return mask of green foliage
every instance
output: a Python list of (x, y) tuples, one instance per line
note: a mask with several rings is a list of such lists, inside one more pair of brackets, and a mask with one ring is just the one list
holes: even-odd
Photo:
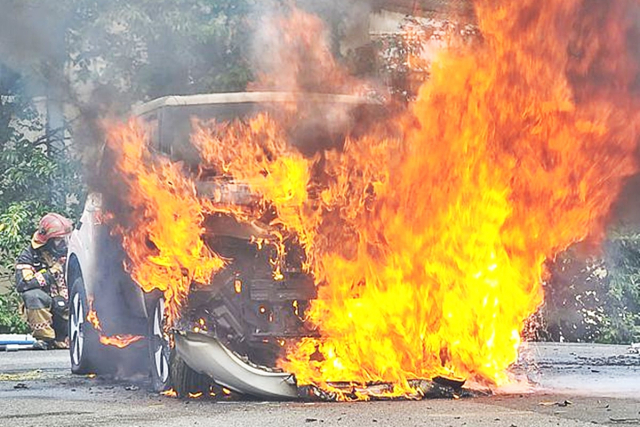
[(606, 244), (606, 255), (607, 269), (609, 273), (609, 285), (607, 295), (607, 299), (612, 302), (616, 310), (607, 320), (601, 331), (603, 342), (627, 342), (640, 340), (640, 233), (633, 232), (631, 233), (618, 233)]
[(602, 252), (596, 255), (590, 254), (578, 245), (574, 245), (558, 257), (550, 266), (551, 278), (546, 282), (545, 304), (542, 310), (545, 325), (538, 332), (540, 338), (557, 341), (567, 341), (613, 343), (628, 343), (640, 340), (640, 235), (636, 232), (617, 232), (610, 235), (603, 245)]
[[(247, 62), (251, 27), (248, 22), (256, 0), (135, 0), (131, 1), (63, 0), (53, 5), (37, 0), (11, 0), (3, 7), (6, 14), (0, 21), (0, 168), (0, 276), (0, 283), (13, 279), (13, 265), (18, 254), (28, 243), (40, 217), (47, 212), (54, 211), (76, 219), (85, 192), (81, 177), (80, 149), (66, 138), (62, 129), (46, 130), (41, 114), (32, 102), (35, 94), (64, 94), (66, 101), (76, 104), (81, 113), (79, 126), (67, 130), (99, 127), (94, 121), (99, 115), (86, 113), (97, 105), (116, 106), (127, 111), (133, 102), (171, 94), (242, 90), (252, 77)], [(18, 330), (23, 326), (16, 312), (16, 294), (8, 294), (0, 300), (0, 330)], [(94, 90), (89, 102), (79, 101), (74, 91), (78, 83), (87, 83)], [(74, 70), (72, 75), (62, 75), (65, 68)], [(81, 140), (76, 134), (71, 140)]]
[[(40, 217), (46, 212), (53, 211), (73, 217), (77, 213), (78, 207), (77, 201), (81, 198), (82, 186), (79, 174), (79, 164), (71, 146), (65, 145), (61, 148), (55, 148), (59, 139), (58, 135), (44, 133), (44, 127), (31, 98), (27, 96), (23, 80), (15, 73), (12, 78), (0, 79), (0, 117), (5, 118), (0, 123), (0, 266), (11, 271), (16, 255), (24, 248), (35, 228)], [(7, 75), (1, 70), (0, 75)]]
[(243, 90), (252, 76), (247, 61), (251, 28), (249, 21), (256, 0), (144, 0), (103, 2), (84, 0), (74, 0), (68, 35), (70, 62), (79, 70), (78, 75), (82, 80), (106, 86), (123, 94), (129, 103), (171, 94), (185, 94)]
[(19, 309), (21, 302), (21, 298), (13, 288), (9, 293), (0, 295), (0, 333), (16, 333), (21, 334), (30, 332), (28, 326), (21, 315)]
[(46, 212), (55, 211), (74, 218), (78, 209), (77, 201), (81, 198), (82, 185), (79, 176), (79, 166), (71, 147), (60, 143), (60, 136), (54, 133), (46, 134), (41, 120), (21, 76), (0, 65), (0, 110), (0, 281), (10, 286), (9, 293), (0, 295), (0, 332), (11, 333), (28, 333), (28, 328), (19, 313), (20, 298), (13, 288), (13, 269), (16, 257), (26, 247), (40, 217)]
[(32, 216), (27, 206), (21, 203), (11, 204), (0, 216), (0, 247), (4, 255), (2, 259), (2, 267), (8, 270), (12, 268), (14, 261), (16, 255), (26, 246), (30, 232), (34, 229)]

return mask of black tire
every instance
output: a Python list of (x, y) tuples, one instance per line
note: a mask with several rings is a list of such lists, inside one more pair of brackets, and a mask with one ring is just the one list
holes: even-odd
[(87, 316), (89, 310), (89, 306), (82, 277), (77, 277), (73, 282), (70, 290), (69, 307), (69, 321), (68, 325), (69, 335), (69, 344), (71, 367), (72, 374), (83, 374), (96, 373), (97, 371), (95, 362), (97, 358), (97, 353), (100, 349), (99, 336), (88, 321)]
[(160, 297), (153, 305), (152, 315), (149, 319), (148, 330), (148, 343), (151, 373), (151, 377), (152, 389), (157, 392), (161, 392), (169, 389), (171, 385), (170, 364), (170, 345), (164, 329), (164, 299)]
[(216, 387), (210, 377), (200, 374), (188, 366), (186, 363), (174, 350), (171, 355), (170, 365), (171, 367), (171, 382), (174, 390), (179, 398), (187, 398), (191, 394), (201, 393), (208, 398), (211, 389)]

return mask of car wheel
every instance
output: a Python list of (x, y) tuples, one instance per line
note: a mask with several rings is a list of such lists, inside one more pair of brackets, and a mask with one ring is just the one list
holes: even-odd
[(74, 281), (71, 287), (70, 293), (69, 324), (69, 345), (71, 364), (71, 371), (75, 374), (86, 374), (95, 372), (95, 367), (92, 359), (96, 358), (96, 350), (99, 346), (99, 338), (91, 325), (87, 320), (87, 316), (89, 309), (84, 283), (82, 277), (78, 277)]
[(148, 336), (152, 386), (154, 391), (161, 392), (170, 388), (170, 365), (169, 361), (170, 355), (170, 345), (164, 330), (164, 299), (160, 298), (153, 306), (153, 314), (149, 322), (149, 331)]
[(182, 398), (193, 397), (203, 394), (207, 398), (211, 391), (219, 393), (220, 391), (218, 386), (216, 386), (212, 379), (208, 376), (197, 372), (188, 366), (184, 360), (174, 350), (171, 355), (171, 371), (172, 385), (178, 397)]

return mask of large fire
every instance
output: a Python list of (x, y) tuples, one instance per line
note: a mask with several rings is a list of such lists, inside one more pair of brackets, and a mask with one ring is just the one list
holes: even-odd
[(201, 223), (204, 217), (203, 208), (197, 197), (194, 183), (182, 175), (181, 166), (163, 158), (153, 158), (146, 146), (146, 134), (133, 120), (128, 123), (115, 126), (110, 129), (107, 142), (116, 159), (115, 164), (123, 183), (120, 196), (127, 200), (127, 208), (115, 214), (119, 222), (114, 231), (120, 234), (129, 259), (125, 266), (133, 279), (146, 292), (161, 290), (167, 302), (168, 317), (170, 325), (179, 315), (179, 310), (194, 282), (202, 284), (208, 283), (212, 274), (224, 266), (224, 261), (206, 247), (200, 237), (203, 232)]
[[(291, 343), (280, 367), (295, 373), (299, 383), (329, 387), (332, 381), (395, 383), (394, 395), (411, 391), (408, 380), (442, 375), (468, 378), (494, 386), (508, 381), (507, 369), (516, 359), (524, 322), (543, 302), (544, 262), (574, 242), (601, 235), (605, 218), (624, 180), (638, 169), (633, 155), (637, 145), (638, 99), (633, 85), (638, 69), (626, 41), (633, 26), (628, 17), (633, 1), (524, 0), (500, 2), (477, 0), (474, 7), (483, 41), (471, 51), (442, 52), (431, 66), (431, 77), (422, 87), (416, 100), (390, 122), (361, 137), (348, 139), (344, 147), (305, 157), (287, 139), (285, 126), (264, 113), (245, 122), (197, 124), (192, 140), (201, 151), (204, 163), (251, 187), (278, 215), (271, 225), (298, 238), (306, 251), (307, 269), (315, 277), (319, 295), (305, 315), (321, 336)], [(118, 164), (129, 183), (127, 199), (140, 219), (122, 233), (133, 278), (146, 290), (158, 288), (168, 296), (174, 317), (192, 281), (204, 283), (224, 262), (208, 250), (201, 240), (203, 217), (213, 208), (195, 196), (192, 182), (180, 173), (180, 166), (165, 160), (150, 161), (143, 145), (144, 137), (134, 123), (116, 128), (110, 133), (122, 160)], [(250, 219), (250, 211), (236, 210), (231, 213), (243, 219)], [(286, 24), (298, 29), (295, 19)]]

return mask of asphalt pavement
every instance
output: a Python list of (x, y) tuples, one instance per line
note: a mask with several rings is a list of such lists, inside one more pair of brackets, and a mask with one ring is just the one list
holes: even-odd
[(386, 427), (433, 426), (438, 427), (487, 426), (496, 427), (583, 426), (603, 425), (618, 426), (640, 426), (640, 355), (627, 346), (610, 346), (579, 344), (530, 344), (523, 350), (520, 365), (514, 370), (521, 375), (527, 374), (534, 383), (527, 385), (521, 383), (488, 396), (457, 399), (439, 399), (416, 401), (387, 401), (340, 403), (318, 403), (241, 401), (236, 398), (180, 400), (150, 392), (147, 378), (127, 379), (72, 375), (69, 371), (68, 353), (64, 351), (27, 351), (0, 353), (0, 426), (162, 426), (169, 425), (192, 426), (223, 425), (227, 427), (240, 426), (345, 426), (382, 426)]

